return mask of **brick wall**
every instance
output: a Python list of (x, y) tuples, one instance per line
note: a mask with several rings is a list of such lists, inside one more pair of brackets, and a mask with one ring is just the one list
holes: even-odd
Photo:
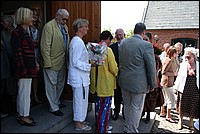
[(152, 40), (153, 42), (151, 43), (155, 44), (154, 35), (158, 35), (159, 41), (158, 39), (157, 45), (158, 43), (161, 48), (163, 44), (167, 42), (171, 44), (171, 40), (177, 38), (190, 38), (197, 39), (197, 48), (199, 48), (199, 29), (183, 29), (185, 30), (181, 29), (175, 30), (174, 29), (170, 30), (166, 29), (168, 30), (159, 30), (161, 29), (155, 30), (148, 30), (147, 28), (146, 32), (151, 32), (152, 34)]

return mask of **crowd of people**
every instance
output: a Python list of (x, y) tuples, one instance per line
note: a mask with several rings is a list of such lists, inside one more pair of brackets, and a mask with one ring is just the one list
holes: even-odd
[[(101, 65), (91, 61), (85, 44), (83, 38), (88, 33), (89, 27), (89, 20), (82, 18), (78, 18), (74, 20), (72, 25), (75, 35), (70, 38), (68, 27), (66, 23), (69, 19), (69, 12), (65, 9), (58, 9), (54, 18), (45, 24), (43, 28), (39, 30), (40, 23), (39, 12), (35, 9), (21, 7), (16, 11), (15, 18), (16, 27), (13, 26), (14, 21), (12, 16), (6, 15), (1, 18), (1, 23), (3, 26), (1, 33), (1, 117), (5, 117), (9, 113), (7, 105), (8, 103), (7, 99), (16, 99), (16, 110), (18, 114), (16, 118), (20, 125), (27, 126), (35, 126), (39, 124), (30, 115), (31, 100), (41, 103), (37, 93), (38, 87), (39, 71), (44, 75), (45, 92), (49, 106), (49, 112), (56, 116), (64, 116), (60, 109), (66, 106), (59, 101), (65, 85), (68, 84), (72, 87), (73, 95), (73, 118), (75, 130), (81, 130), (88, 131), (92, 129), (89, 123), (86, 121), (89, 95), (90, 92), (94, 97), (95, 107), (96, 133), (106, 133), (111, 129), (108, 123), (111, 112), (112, 97), (114, 100), (114, 112), (111, 116), (113, 120), (117, 120), (122, 106), (122, 113), (124, 121), (124, 133), (139, 133), (138, 127), (141, 118), (147, 112), (145, 123), (149, 123), (150, 119), (150, 112), (154, 111), (156, 107), (160, 107), (160, 117), (164, 117), (168, 121), (172, 123), (178, 123), (178, 129), (183, 129), (183, 117), (189, 117), (190, 121), (188, 125), (190, 129), (193, 129), (193, 118), (199, 119), (199, 61), (197, 51), (194, 47), (185, 47), (182, 56), (183, 45), (179, 41), (176, 44), (164, 43), (162, 52), (158, 45), (152, 43), (152, 33), (146, 33), (146, 28), (145, 24), (140, 22), (135, 25), (133, 35), (127, 38), (124, 30), (120, 28), (116, 30), (115, 34), (116, 42), (111, 43), (114, 38), (110, 31), (105, 30), (99, 34), (99, 46), (106, 45), (106, 55)], [(171, 117), (171, 109), (176, 109), (179, 114), (179, 123)], [(164, 101), (162, 105), (158, 104), (157, 97), (158, 90), (164, 95)]]

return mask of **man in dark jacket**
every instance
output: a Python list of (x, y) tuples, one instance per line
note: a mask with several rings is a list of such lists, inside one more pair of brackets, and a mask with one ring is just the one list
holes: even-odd
[[(121, 89), (118, 83), (118, 78), (117, 80), (117, 84), (116, 82), (117, 87), (114, 91), (114, 106), (115, 106), (114, 110), (114, 114), (112, 115), (112, 119), (115, 120), (117, 120), (120, 112), (121, 106), (121, 104), (123, 104), (122, 94), (121, 93)], [(119, 57), (118, 48), (119, 48), (121, 44), (120, 44), (123, 39), (125, 38), (125, 34), (123, 29), (120, 28), (116, 30), (115, 35), (115, 39), (116, 37), (117, 42), (114, 43), (109, 46), (112, 50), (115, 56), (115, 59), (117, 63), (117, 64), (119, 68)], [(123, 109), (122, 107), (122, 113), (124, 119), (124, 114)]]

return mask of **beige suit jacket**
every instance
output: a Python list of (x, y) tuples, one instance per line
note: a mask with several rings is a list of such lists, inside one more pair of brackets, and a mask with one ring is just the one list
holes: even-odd
[(41, 37), (41, 43), (40, 41), (41, 46), (42, 64), (44, 68), (50, 68), (54, 70), (60, 70), (65, 61), (68, 69), (68, 67), (69, 43), (70, 38), (69, 37), (68, 28), (65, 24), (65, 29), (67, 33), (68, 39), (68, 41), (66, 49), (65, 50), (64, 41), (62, 34), (58, 25), (55, 19), (53, 19), (50, 21), (44, 26)]

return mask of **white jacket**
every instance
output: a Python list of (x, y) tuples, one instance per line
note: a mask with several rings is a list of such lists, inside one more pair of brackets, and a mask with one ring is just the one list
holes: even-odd
[(69, 66), (68, 77), (67, 84), (71, 85), (73, 87), (84, 87), (90, 85), (90, 76), (91, 64), (89, 64), (89, 61), (88, 52), (83, 41), (80, 37), (76, 36), (74, 36), (71, 41), (70, 43), (69, 58)]
[[(184, 88), (187, 76), (187, 63), (183, 61), (180, 65), (180, 69), (179, 70), (178, 75), (175, 82), (174, 89), (182, 93), (183, 93)], [(200, 62), (196, 61), (196, 84), (199, 90), (199, 63)]]

